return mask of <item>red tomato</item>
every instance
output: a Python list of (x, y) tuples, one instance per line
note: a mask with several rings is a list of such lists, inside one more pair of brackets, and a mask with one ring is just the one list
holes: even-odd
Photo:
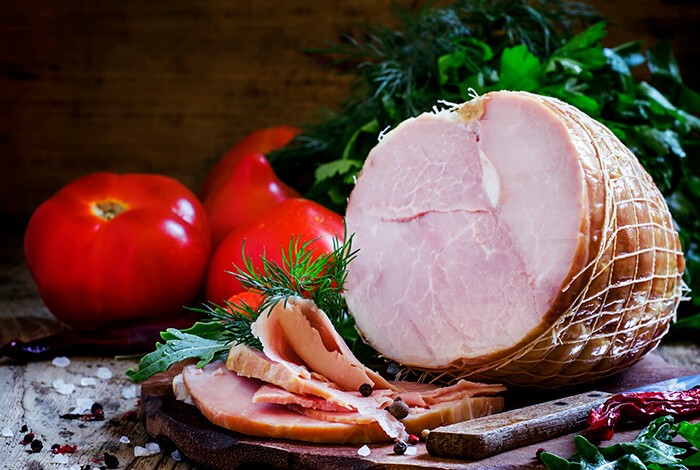
[(127, 320), (144, 319), (177, 314), (199, 293), (211, 250), (210, 233), (204, 209), (192, 192), (176, 180), (161, 175), (96, 173), (75, 180), (41, 205), (32, 215), (25, 234), (24, 245), (26, 260), (44, 303), (57, 318), (76, 327), (87, 328)]
[(265, 297), (256, 292), (248, 291), (244, 291), (233, 295), (227, 300), (227, 307), (231, 310), (236, 309), (237, 312), (241, 312), (244, 305), (251, 308), (252, 310), (257, 311), (264, 301)]
[(221, 186), (227, 184), (230, 175), (235, 169), (242, 158), (247, 155), (253, 153), (261, 153), (265, 154), (285, 146), (297, 135), (301, 132), (300, 128), (288, 126), (277, 126), (255, 131), (247, 135), (223, 156), (213, 168), (207, 176), (201, 188), (199, 195), (202, 200), (208, 198), (211, 193), (218, 190)]
[(336, 236), (341, 241), (344, 234), (344, 224), (341, 216), (312, 201), (300, 198), (286, 200), (263, 214), (253, 223), (229, 234), (214, 252), (207, 275), (207, 298), (215, 303), (219, 303), (244, 290), (240, 283), (228, 272), (236, 272), (234, 265), (243, 268), (242, 249), (244, 240), (246, 256), (251, 258), (256, 269), (262, 269), (261, 257), (264, 253), (266, 259), (281, 263), (281, 250), (287, 250), (292, 237), (301, 237), (300, 243), (313, 241), (310, 246), (317, 255), (333, 252), (333, 240)]
[(217, 188), (212, 190), (203, 201), (211, 227), (213, 246), (218, 246), (228, 233), (236, 229), (241, 228), (253, 221), (257, 216), (283, 201), (301, 195), (278, 179), (266, 158), (262, 153), (252, 153), (242, 157), (230, 173), (227, 180)]

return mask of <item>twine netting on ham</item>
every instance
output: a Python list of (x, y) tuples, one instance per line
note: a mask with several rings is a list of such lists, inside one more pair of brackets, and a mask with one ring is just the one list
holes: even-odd
[(466, 360), (453, 362), (448, 368), (438, 370), (406, 369), (402, 375), (418, 374), (421, 381), (453, 382), (465, 378), (499, 382), (515, 386), (553, 387), (587, 382), (614, 374), (632, 365), (655, 348), (674, 320), (677, 307), (687, 289), (682, 280), (684, 261), (679, 239), (672, 218), (662, 194), (636, 158), (607, 128), (578, 110), (553, 98), (536, 97), (565, 122), (581, 158), (589, 204), (588, 255), (581, 268), (572, 273), (547, 315), (551, 323), (514, 347), (497, 355), (475, 363)]

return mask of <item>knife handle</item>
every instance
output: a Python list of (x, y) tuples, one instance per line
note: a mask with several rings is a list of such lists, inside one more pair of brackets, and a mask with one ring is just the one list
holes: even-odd
[(428, 453), (433, 456), (466, 459), (478, 459), (530, 444), (546, 440), (582, 429), (590, 410), (604, 402), (611, 394), (599, 391), (588, 392), (551, 401), (437, 428), (431, 431), (427, 439), (426, 445)]

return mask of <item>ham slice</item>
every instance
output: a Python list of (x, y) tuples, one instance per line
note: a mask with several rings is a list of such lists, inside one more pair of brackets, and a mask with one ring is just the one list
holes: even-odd
[(202, 369), (190, 365), (183, 369), (183, 380), (191, 398), (197, 407), (208, 420), (221, 427), (252, 436), (292, 439), (321, 443), (363, 443), (382, 442), (387, 440), (387, 434), (374, 422), (363, 424), (333, 423), (310, 418), (297, 413), (282, 405), (253, 403), (253, 398), (258, 389), (264, 384), (260, 381), (242, 377), (227, 369), (223, 363), (210, 363)]
[(284, 302), (279, 302), (268, 312), (263, 312), (252, 326), (252, 333), (261, 340), (265, 354), (273, 360), (282, 363), (303, 364), (347, 390), (359, 390), (360, 386), (366, 383), (373, 387), (391, 388), (390, 384), (376, 372), (364, 366), (352, 353), (342, 338), (335, 330), (327, 315), (318, 308), (312, 300), (297, 298), (291, 298)]
[[(466, 396), (461, 399), (443, 402), (428, 408), (411, 408), (408, 416), (401, 421), (407, 432), (418, 435), (425, 429), (433, 429), (437, 427), (489, 415), (499, 411), (503, 408), (504, 403), (502, 397), (477, 397), (473, 398)], [(340, 412), (326, 411), (294, 405), (292, 409), (303, 415), (314, 419), (336, 423), (370, 424), (371, 420), (355, 412)]]
[(346, 300), (362, 335), (379, 353), (431, 378), (454, 380), (467, 377), (522, 386), (551, 387), (587, 382), (628, 368), (656, 346), (668, 327), (682, 298), (684, 261), (678, 236), (664, 199), (639, 162), (609, 130), (576, 109), (557, 100), (522, 92), (493, 92), (455, 108), (409, 119), (385, 135), (366, 160), (349, 200), (345, 220), (359, 254), (349, 267)]

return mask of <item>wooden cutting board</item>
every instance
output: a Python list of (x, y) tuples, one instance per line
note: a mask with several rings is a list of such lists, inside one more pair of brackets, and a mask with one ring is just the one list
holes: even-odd
[[(168, 372), (155, 376), (143, 383), (141, 392), (147, 432), (155, 437), (167, 437), (190, 459), (217, 469), (250, 468), (320, 469), (415, 469), (428, 468), (451, 469), (486, 468), (542, 468), (534, 456), (539, 448), (567, 457), (574, 452), (572, 433), (551, 440), (526, 446), (480, 460), (468, 461), (436, 458), (429, 455), (423, 443), (418, 444), (416, 456), (394, 455), (392, 444), (370, 445), (371, 453), (365, 457), (358, 454), (359, 445), (324, 445), (249, 437), (217, 427), (206, 420), (194, 407), (175, 400), (171, 387), (172, 378), (181, 368), (174, 367)], [(528, 405), (595, 389), (610, 392), (617, 392), (675, 377), (699, 373), (697, 369), (670, 366), (658, 356), (651, 355), (624, 373), (586, 387), (547, 393), (512, 390), (506, 394), (506, 409), (515, 409)], [(632, 439), (642, 426), (617, 433), (612, 443)]]

